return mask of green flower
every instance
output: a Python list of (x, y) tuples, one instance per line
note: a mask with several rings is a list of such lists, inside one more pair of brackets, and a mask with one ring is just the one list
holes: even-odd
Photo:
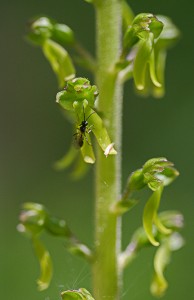
[[(114, 143), (111, 141), (107, 131), (104, 125), (103, 121), (95, 109), (95, 102), (98, 95), (98, 91), (96, 85), (91, 85), (89, 80), (85, 78), (76, 78), (67, 81), (64, 90), (58, 93), (56, 98), (56, 102), (64, 109), (69, 113), (73, 113), (77, 124), (75, 124), (74, 143), (77, 149), (80, 149), (82, 155), (85, 162), (92, 164), (95, 162), (95, 155), (93, 149), (91, 137), (90, 137), (92, 132), (99, 145), (104, 152), (105, 156), (112, 154), (116, 154), (114, 147)], [(70, 158), (73, 158), (73, 150), (70, 154)]]
[(171, 21), (170, 19), (164, 16), (155, 16), (152, 14), (146, 13), (135, 16), (131, 26), (129, 26), (125, 34), (123, 42), (123, 50), (121, 58), (121, 61), (124, 65), (128, 60), (128, 65), (131, 65), (132, 72), (134, 79), (136, 89), (143, 95), (153, 94), (154, 96), (159, 97), (163, 96), (164, 92), (164, 74), (165, 66), (166, 50), (179, 38), (179, 31)]
[(37, 18), (32, 21), (30, 26), (30, 30), (28, 34), (28, 38), (34, 43), (41, 45), (43, 44), (45, 40), (49, 39), (53, 40), (58, 43), (64, 45), (71, 45), (75, 42), (73, 30), (72, 32), (71, 28), (64, 24), (60, 24), (58, 23), (54, 20), (45, 16), (42, 16)]

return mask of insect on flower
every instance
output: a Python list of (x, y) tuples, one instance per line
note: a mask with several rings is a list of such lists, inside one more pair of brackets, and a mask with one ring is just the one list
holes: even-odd
[(85, 139), (89, 145), (91, 145), (87, 137), (87, 133), (88, 135), (92, 130), (90, 129), (94, 126), (92, 125), (91, 124), (88, 128), (88, 120), (91, 116), (91, 115), (95, 113), (96, 112), (92, 112), (86, 119), (84, 107), (83, 105), (83, 115), (84, 119), (83, 120), (79, 125), (77, 128), (77, 132), (74, 135), (75, 139), (74, 143), (77, 148), (81, 148), (83, 146), (84, 140)]

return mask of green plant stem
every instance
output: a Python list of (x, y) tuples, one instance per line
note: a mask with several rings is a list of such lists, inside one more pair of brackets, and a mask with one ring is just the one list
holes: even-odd
[(112, 204), (120, 198), (121, 188), (121, 140), (122, 132), (121, 125), (122, 97), (123, 91), (122, 86), (117, 79), (114, 69), (114, 65), (119, 59), (121, 39), (121, 0), (96, 0), (97, 36), (97, 61), (98, 65), (96, 77), (96, 81), (99, 91), (98, 109), (103, 115), (105, 124), (118, 153), (117, 155), (110, 155), (107, 159), (99, 147), (97, 151), (96, 176), (96, 203), (95, 212), (96, 216), (95, 223), (95, 248), (96, 258), (94, 263), (93, 272), (94, 296), (95, 300), (118, 300), (120, 297), (121, 275), (118, 266), (118, 257), (120, 252), (121, 230), (121, 220), (110, 212), (110, 208)]

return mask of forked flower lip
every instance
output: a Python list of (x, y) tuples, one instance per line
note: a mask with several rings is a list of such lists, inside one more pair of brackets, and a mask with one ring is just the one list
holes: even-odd
[(87, 163), (94, 164), (95, 162), (95, 161), (92, 157), (88, 156), (84, 156), (84, 161)]
[(112, 144), (109, 144), (106, 148), (104, 152), (104, 154), (106, 157), (110, 154), (117, 154), (117, 152), (114, 148), (114, 143), (110, 143)]

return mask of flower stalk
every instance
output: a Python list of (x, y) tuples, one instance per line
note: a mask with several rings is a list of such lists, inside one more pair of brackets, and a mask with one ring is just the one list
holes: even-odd
[(121, 188), (121, 137), (122, 93), (123, 95), (122, 86), (117, 79), (114, 67), (119, 58), (121, 45), (121, 0), (108, 0), (106, 1), (96, 1), (97, 37), (97, 62), (98, 66), (96, 74), (96, 82), (99, 90), (98, 111), (104, 113), (105, 116), (103, 120), (110, 135), (111, 140), (115, 143), (115, 148), (118, 154), (110, 156), (107, 158), (99, 148), (97, 148), (96, 177), (96, 201), (95, 212), (96, 216), (95, 221), (95, 241), (96, 257), (93, 269), (94, 298), (98, 300), (103, 299), (119, 299), (119, 294), (121, 278), (121, 274), (119, 274), (118, 261), (118, 256), (120, 251), (121, 231), (121, 219), (111, 212), (110, 208), (115, 201), (120, 198)]

